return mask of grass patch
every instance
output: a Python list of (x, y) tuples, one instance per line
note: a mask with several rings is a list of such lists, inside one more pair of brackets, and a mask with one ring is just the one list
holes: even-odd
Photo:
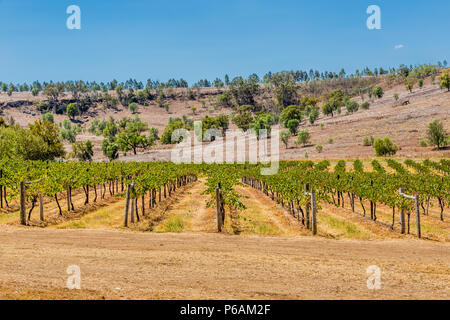
[(75, 221), (70, 221), (58, 226), (57, 228), (60, 229), (86, 229), (87, 227), (87, 225), (85, 221), (82, 221), (79, 220)]
[(91, 228), (89, 229), (116, 228), (122, 226), (123, 222), (123, 213), (124, 201), (119, 201), (111, 205), (92, 212), (87, 214), (76, 220), (66, 221), (54, 226), (55, 228), (60, 229), (80, 229)]
[(358, 228), (358, 226), (351, 222), (328, 215), (322, 213), (319, 217), (319, 221), (320, 225), (324, 225), (325, 228), (331, 229), (340, 236), (345, 238), (354, 239), (367, 239), (371, 238), (370, 234)]
[(182, 218), (178, 216), (174, 216), (165, 220), (164, 223), (158, 226), (153, 230), (156, 232), (163, 232), (176, 233), (180, 233), (184, 230), (185, 224)]
[(0, 224), (5, 224), (10, 223), (15, 221), (19, 221), (19, 211), (15, 211), (17, 212), (7, 213), (1, 213), (0, 216)]
[(262, 214), (260, 208), (254, 206), (251, 202), (244, 211), (231, 214), (227, 217), (231, 222), (231, 227), (234, 234), (245, 234), (268, 235), (279, 235), (283, 232), (279, 228), (270, 221), (266, 215)]

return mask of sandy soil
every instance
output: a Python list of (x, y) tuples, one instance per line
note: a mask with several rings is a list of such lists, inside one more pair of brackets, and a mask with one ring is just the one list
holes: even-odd
[[(347, 298), (362, 299), (449, 299), (450, 269), (450, 245), (418, 241), (336, 241), (309, 237), (289, 238), (228, 236), (213, 234), (139, 234), (127, 232), (96, 230), (26, 230), (13, 227), (3, 228), (0, 237), (0, 298), (77, 298), (158, 299), (162, 298), (181, 299), (343, 299)], [(65, 287), (67, 277), (66, 270), (69, 265), (77, 265), (81, 267), (82, 290), (68, 291)], [(381, 268), (381, 290), (368, 290), (366, 268), (375, 264)]]
[[(163, 201), (157, 208), (147, 212), (148, 216), (161, 218), (142, 221), (126, 230), (120, 227), (123, 205), (120, 201), (80, 217), (76, 224), (66, 221), (49, 228), (26, 228), (8, 224), (0, 227), (0, 299), (450, 299), (450, 244), (427, 240), (418, 240), (413, 236), (401, 236), (346, 209), (325, 206), (319, 215), (319, 235), (315, 238), (281, 207), (260, 192), (248, 187), (237, 187), (247, 208), (239, 217), (242, 231), (238, 237), (228, 228), (222, 235), (215, 232), (215, 210), (205, 208), (206, 196), (200, 196), (205, 187), (202, 180), (177, 191), (173, 199)], [(70, 264), (81, 267), (81, 290), (66, 290), (67, 268)], [(381, 270), (381, 290), (368, 290), (366, 268), (376, 264)], [(344, 227), (353, 224), (352, 234), (347, 234), (328, 220), (330, 216), (347, 221)], [(171, 233), (174, 222), (181, 223), (177, 233)], [(153, 221), (152, 232), (148, 232), (148, 221)], [(363, 240), (337, 240), (346, 237)], [(232, 218), (227, 214), (226, 226)], [(382, 207), (378, 215), (383, 218)]]

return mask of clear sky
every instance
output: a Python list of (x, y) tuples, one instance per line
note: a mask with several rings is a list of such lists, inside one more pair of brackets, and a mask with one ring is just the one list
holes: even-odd
[[(185, 78), (190, 84), (202, 78), (213, 80), (227, 73), (231, 77), (256, 73), (261, 76), (269, 71), (318, 69), (338, 72), (342, 66), (349, 73), (357, 68), (431, 63), (450, 58), (450, 0), (387, 0), (383, 1), (347, 0), (173, 0), (169, 1), (137, 0), (0, 0), (0, 80), (5, 82), (82, 80), (108, 81), (114, 78), (121, 81), (133, 78), (143, 81), (149, 78), (166, 82), (170, 78)], [(381, 9), (382, 30), (367, 30), (366, 21), (369, 16), (366, 12), (368, 5), (378, 5)], [(81, 9), (81, 30), (68, 30), (66, 8), (70, 5), (78, 5)]]

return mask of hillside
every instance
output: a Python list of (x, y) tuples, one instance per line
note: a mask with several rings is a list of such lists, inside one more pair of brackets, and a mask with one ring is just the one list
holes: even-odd
[[(380, 99), (371, 98), (370, 110), (360, 110), (347, 116), (345, 106), (341, 113), (333, 116), (326, 116), (321, 113), (314, 125), (302, 120), (299, 130), (307, 129), (311, 134), (311, 145), (304, 147), (294, 146), (294, 137), (291, 137), (287, 150), (281, 143), (280, 158), (285, 160), (310, 158), (315, 159), (341, 159), (368, 158), (374, 156), (373, 148), (363, 146), (362, 141), (364, 137), (390, 137), (400, 148), (396, 156), (404, 158), (427, 158), (450, 157), (449, 149), (435, 150), (431, 147), (419, 147), (419, 141), (425, 139), (427, 124), (435, 119), (441, 119), (447, 132), (450, 131), (449, 113), (450, 107), (450, 92), (440, 89), (438, 84), (432, 84), (430, 79), (425, 79), (423, 88), (414, 88), (412, 93), (407, 92), (403, 84), (387, 85), (382, 78), (377, 81), (384, 89), (384, 96)], [(156, 101), (152, 101), (146, 105), (140, 105), (138, 111), (134, 114), (120, 103), (113, 108), (106, 108), (98, 102), (80, 117), (76, 118), (75, 123), (81, 123), (84, 130), (77, 137), (77, 141), (91, 140), (94, 144), (94, 160), (106, 160), (101, 150), (102, 137), (91, 133), (87, 130), (94, 119), (107, 120), (111, 118), (119, 120), (125, 117), (138, 117), (150, 127), (156, 127), (161, 135), (170, 118), (186, 116), (193, 120), (200, 120), (207, 115), (232, 114), (235, 110), (231, 108), (218, 108), (214, 107), (218, 95), (227, 89), (197, 88), (194, 100), (187, 99), (188, 89), (173, 89), (170, 96), (163, 101), (169, 105), (169, 110), (159, 107)], [(24, 127), (40, 118), (42, 114), (38, 109), (37, 104), (46, 100), (46, 96), (41, 94), (35, 98), (29, 92), (14, 92), (10, 97), (5, 93), (0, 93), (0, 104), (4, 119), (14, 119), (15, 123)], [(169, 160), (171, 147), (158, 144), (145, 150), (139, 150), (138, 155), (120, 153), (120, 160)], [(257, 98), (260, 105), (270, 110), (273, 93), (263, 88), (261, 93)], [(68, 119), (66, 115), (56, 114), (55, 123)], [(71, 101), (71, 93), (65, 93), (61, 100)], [(323, 146), (323, 151), (319, 153), (315, 148), (318, 144)], [(71, 151), (71, 145), (66, 142), (65, 147), (67, 151)], [(398, 102), (393, 98), (394, 92), (399, 94)], [(402, 105), (401, 101), (410, 101), (409, 105)], [(230, 120), (230, 129), (237, 128)], [(355, 97), (354, 101), (362, 102), (360, 97)], [(197, 108), (194, 114), (192, 107)], [(329, 90), (333, 89), (331, 82)], [(331, 144), (329, 138), (333, 139)]]

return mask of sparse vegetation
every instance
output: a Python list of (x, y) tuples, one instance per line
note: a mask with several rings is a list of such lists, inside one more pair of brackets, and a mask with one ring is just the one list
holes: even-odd
[(398, 146), (391, 141), (389, 137), (384, 137), (386, 138), (378, 138), (374, 140), (373, 145), (375, 152), (376, 156), (378, 156), (395, 155), (398, 150)]
[(443, 122), (439, 120), (435, 120), (430, 123), (429, 123), (427, 131), (427, 139), (430, 145), (436, 146), (439, 149), (446, 146), (447, 144), (447, 135), (443, 126)]
[(280, 138), (281, 140), (284, 144), (287, 150), (288, 146), (289, 140), (291, 136), (291, 132), (288, 130), (283, 130), (280, 134)]
[(318, 153), (321, 153), (323, 150), (323, 146), (321, 145), (317, 145), (315, 148)]
[(373, 146), (375, 138), (374, 140), (374, 137), (370, 136), (371, 137), (364, 137), (363, 140), (363, 146)]
[(449, 92), (450, 90), (450, 73), (448, 70), (444, 72), (439, 77), (441, 81), (440, 84), (441, 88), (446, 88)]
[(311, 136), (308, 130), (303, 130), (299, 132), (297, 138), (294, 144), (301, 145), (304, 147), (310, 143)]
[(366, 101), (367, 102), (363, 102), (360, 106), (362, 110), (368, 110), (370, 107), (370, 103)]

